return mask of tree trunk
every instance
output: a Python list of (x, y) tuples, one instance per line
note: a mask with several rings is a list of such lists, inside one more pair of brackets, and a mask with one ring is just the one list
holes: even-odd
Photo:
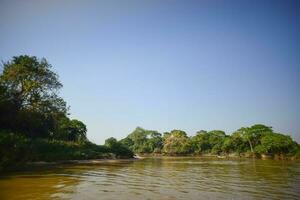
[(250, 140), (249, 138), (248, 140), (251, 150), (253, 156), (254, 154), (254, 153), (251, 141)]

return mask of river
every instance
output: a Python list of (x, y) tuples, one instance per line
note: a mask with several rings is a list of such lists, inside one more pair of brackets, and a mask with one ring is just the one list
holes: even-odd
[(47, 199), (74, 199), (78, 200), (93, 199), (136, 200), (145, 199), (169, 200), (220, 199), (300, 199), (300, 161), (286, 161), (266, 160), (244, 159), (235, 160), (194, 158), (184, 157), (172, 157), (168, 158), (148, 158), (135, 161), (111, 162), (105, 162), (101, 164), (67, 165), (35, 169), (0, 176), (0, 200), (8, 200), (20, 199), (24, 200)]

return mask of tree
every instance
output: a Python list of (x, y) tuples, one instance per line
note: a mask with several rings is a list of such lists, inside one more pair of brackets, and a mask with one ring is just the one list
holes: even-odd
[(137, 127), (136, 129), (125, 138), (121, 140), (121, 144), (122, 143), (127, 146), (133, 151), (136, 153), (152, 153), (154, 150), (159, 152), (162, 147), (162, 140), (161, 135), (159, 132), (152, 130), (147, 130), (140, 127)]
[(140, 127), (137, 127), (133, 132), (128, 135), (128, 138), (132, 140), (133, 143), (134, 144), (130, 147), (133, 152), (140, 153), (146, 153), (150, 152), (150, 148), (148, 148), (147, 141), (147, 131), (144, 129)]
[(40, 59), (40, 60), (33, 56), (22, 55), (20, 56), (13, 57), (11, 61), (3, 63), (3, 70), (0, 76), (0, 105), (1, 109), (0, 116), (1, 128), (21, 132), (30, 137), (48, 137), (55, 132), (56, 117), (58, 114), (62, 115), (66, 115), (67, 109), (65, 101), (58, 96), (58, 91), (62, 86), (58, 79), (58, 75), (50, 69), (53, 67), (44, 59)]
[(238, 153), (238, 154), (247, 152), (251, 150), (252, 147), (252, 153), (275, 153), (295, 155), (299, 155), (299, 145), (288, 136), (273, 133), (272, 128), (262, 124), (256, 124), (249, 127), (242, 127), (230, 135), (226, 135), (224, 131), (220, 130), (205, 131), (205, 130), (198, 131), (195, 136), (188, 137), (185, 131), (179, 130), (173, 130), (169, 132), (164, 132), (162, 136), (159, 132), (151, 130), (146, 130), (140, 127), (137, 128), (125, 138), (121, 140), (121, 143), (129, 148), (136, 153), (165, 153), (171, 155), (179, 155), (193, 153), (210, 153), (215, 154), (226, 153), (224, 154), (233, 153)]
[(130, 148), (134, 145), (134, 143), (132, 139), (128, 137), (125, 138), (119, 141), (122, 143), (122, 144)]
[[(242, 137), (240, 132), (234, 132), (230, 137), (229, 145), (233, 147), (232, 148), (231, 152), (232, 151), (238, 153), (246, 152), (247, 151), (249, 146), (248, 145), (248, 141), (245, 141)], [(225, 144), (223, 145), (228, 145), (228, 144), (229, 143)], [(223, 147), (226, 148), (225, 146)]]
[(222, 150), (223, 141), (225, 137), (225, 131), (215, 130), (209, 132), (202, 130), (200, 132), (199, 130), (195, 136), (191, 138), (191, 143), (192, 141), (193, 148), (196, 153), (200, 153), (200, 152), (204, 153), (205, 152), (220, 153)]
[(232, 138), (233, 137), (228, 136), (225, 136), (224, 141), (223, 139), (223, 143), (221, 147), (222, 152), (227, 153), (231, 152), (231, 150), (232, 152), (234, 148), (234, 144)]
[(105, 140), (105, 146), (107, 146), (111, 151), (112, 152), (119, 158), (126, 157), (131, 157), (133, 156), (133, 152), (126, 146), (120, 142), (118, 142), (116, 138), (111, 137)]
[(113, 138), (115, 137), (111, 137), (105, 140), (105, 146), (110, 147), (108, 148), (112, 148), (118, 143), (117, 139)]
[(172, 136), (177, 137), (185, 137), (186, 139), (187, 135), (185, 131), (184, 133), (184, 131), (175, 129), (176, 130), (172, 130), (170, 133)]
[(71, 141), (78, 142), (83, 142), (87, 140), (86, 135), (87, 129), (84, 123), (80, 121), (75, 119), (71, 120), (70, 119), (66, 117), (62, 117), (59, 121), (58, 125), (58, 129), (56, 133), (55, 135), (54, 133), (54, 138), (61, 140)]
[(289, 136), (277, 133), (271, 133), (264, 135), (261, 139), (261, 144), (257, 146), (256, 147), (255, 149), (257, 153), (277, 154), (286, 154), (288, 153), (295, 148), (295, 144), (291, 137)]
[(259, 145), (261, 137), (265, 135), (266, 134), (271, 133), (273, 132), (272, 128), (261, 124), (257, 124), (250, 127), (243, 127), (236, 131), (240, 133), (243, 140), (248, 142), (252, 153), (254, 153), (254, 150), (255, 146)]
[(191, 142), (193, 147), (193, 151), (196, 153), (199, 153), (207, 151), (211, 148), (209, 142), (209, 136), (207, 131), (201, 130), (196, 133), (196, 135), (191, 138)]
[(0, 81), (1, 85), (5, 86), (11, 97), (14, 101), (16, 105), (19, 109), (24, 109), (24, 108), (36, 110), (41, 109), (45, 111), (44, 107), (50, 105), (63, 112), (66, 110), (65, 104), (62, 104), (63, 100), (57, 96), (57, 92), (62, 86), (58, 79), (58, 76), (55, 72), (51, 71), (52, 66), (44, 58), (40, 60), (33, 56), (22, 55), (20, 56), (15, 56), (12, 60), (7, 62), (3, 64), (3, 72), (0, 77)]
[(173, 130), (169, 133), (171, 134), (167, 134), (165, 140), (164, 138), (164, 142), (163, 151), (168, 154), (183, 154), (190, 153), (191, 151), (191, 143), (190, 143), (186, 133), (184, 131), (178, 130)]
[(161, 135), (162, 134), (156, 131), (148, 131), (149, 139), (148, 137), (147, 143), (150, 149), (150, 152), (159, 153), (161, 151), (163, 143)]
[(12, 99), (9, 97), (7, 89), (0, 81), (0, 129), (9, 129), (14, 126), (14, 125), (16, 121), (17, 110)]

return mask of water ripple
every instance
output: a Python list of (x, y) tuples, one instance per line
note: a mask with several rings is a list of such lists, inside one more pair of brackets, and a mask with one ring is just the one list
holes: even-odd
[[(124, 200), (131, 199), (179, 199), (177, 200), (186, 199), (300, 199), (300, 163), (287, 161), (237, 160), (216, 160), (193, 158), (157, 158), (155, 159), (146, 159), (138, 161), (126, 163), (85, 166), (69, 166), (51, 170), (44, 173), (40, 172), (33, 172), (30, 174), (20, 174), (4, 179), (0, 179), (0, 190), (4, 192), (4, 196), (10, 192), (10, 199), (44, 199), (45, 195), (50, 198), (67, 199), (120, 199)], [(22, 194), (14, 190), (14, 188), (21, 188)]]

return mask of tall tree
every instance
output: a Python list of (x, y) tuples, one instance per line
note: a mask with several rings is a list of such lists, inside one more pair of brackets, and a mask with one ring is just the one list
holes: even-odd
[(0, 84), (6, 88), (8, 93), (10, 97), (14, 102), (16, 106), (19, 110), (24, 109), (39, 110), (44, 112), (53, 110), (57, 111), (66, 112), (66, 104), (57, 94), (58, 91), (62, 86), (58, 79), (58, 75), (50, 69), (53, 67), (48, 63), (46, 59), (38, 59), (34, 56), (20, 55), (22, 56), (16, 56), (10, 61), (3, 63), (3, 71), (0, 77)]
[(31, 137), (48, 137), (55, 131), (56, 117), (61, 115), (66, 116), (67, 112), (66, 102), (58, 96), (58, 92), (62, 85), (59, 81), (56, 73), (52, 71), (52, 66), (48, 63), (46, 59), (39, 59), (33, 56), (22, 55), (13, 57), (12, 60), (3, 63), (3, 69), (0, 75), (0, 105), (1, 109), (0, 116), (1, 128), (22, 132)]

